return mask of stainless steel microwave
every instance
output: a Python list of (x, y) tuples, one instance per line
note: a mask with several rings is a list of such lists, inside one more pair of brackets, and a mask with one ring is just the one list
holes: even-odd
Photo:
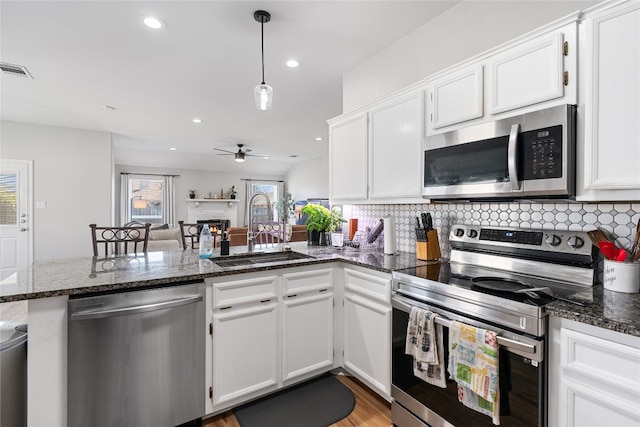
[(485, 123), (425, 138), (424, 151), (423, 197), (433, 199), (556, 198), (572, 198), (575, 194), (576, 105), (563, 105), (522, 115)]

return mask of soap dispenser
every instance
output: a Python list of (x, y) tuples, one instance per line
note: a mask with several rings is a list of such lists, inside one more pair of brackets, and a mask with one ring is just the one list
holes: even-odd
[(228, 232), (225, 230), (223, 233), (223, 237), (220, 243), (220, 256), (229, 255), (229, 252), (230, 242), (228, 239)]

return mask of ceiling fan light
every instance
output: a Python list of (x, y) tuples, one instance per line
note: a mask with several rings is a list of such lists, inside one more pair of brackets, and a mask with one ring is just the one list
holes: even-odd
[(260, 110), (269, 110), (272, 105), (273, 95), (273, 91), (272, 87), (267, 84), (263, 83), (256, 86), (254, 90), (254, 94), (255, 98), (256, 108)]
[(235, 152), (235, 161), (240, 163), (245, 161), (245, 153), (241, 152), (237, 152), (236, 154)]

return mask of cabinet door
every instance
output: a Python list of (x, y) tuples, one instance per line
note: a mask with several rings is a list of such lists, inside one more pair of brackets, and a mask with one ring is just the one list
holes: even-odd
[(640, 200), (640, 169), (638, 165), (640, 155), (640, 2), (626, 3), (585, 16), (586, 38), (584, 45), (584, 61), (581, 65), (581, 73), (584, 77), (584, 153), (578, 159), (578, 178), (577, 199), (582, 200)]
[(430, 83), (427, 90), (428, 102), (427, 135), (433, 134), (438, 129), (482, 117), (483, 113), (483, 67), (481, 63), (458, 71), (453, 72)]
[(344, 366), (353, 374), (388, 400), (390, 399), (391, 385), (390, 371), (391, 361), (391, 306), (379, 304), (355, 294), (345, 293), (344, 298)]
[(374, 199), (390, 199), (402, 197), (421, 198), (422, 146), (422, 131), (423, 104), (421, 92), (417, 92), (408, 98), (398, 100), (370, 112), (370, 156), (369, 179), (370, 191), (369, 198)]
[(323, 370), (331, 369), (333, 365), (333, 294), (329, 288), (317, 292), (300, 296), (296, 294), (286, 297), (283, 304), (283, 355), (282, 359), (283, 379), (285, 385), (295, 379), (306, 374)]
[(330, 125), (329, 163), (330, 175), (330, 199), (335, 200), (351, 200), (355, 201), (367, 199), (367, 175), (368, 115), (364, 113)]
[(640, 339), (589, 325), (552, 317), (550, 323), (549, 396), (549, 425), (565, 426), (569, 427), (594, 426), (610, 427), (640, 425)]
[(278, 384), (278, 333), (277, 302), (272, 300), (258, 305), (253, 305), (216, 311), (213, 316), (213, 403), (214, 407), (232, 403), (239, 398), (257, 392), (265, 392), (276, 388)]
[(489, 59), (487, 63), (487, 79), (488, 113), (495, 114), (508, 111), (557, 98), (561, 98), (564, 94), (563, 75), (563, 46), (564, 34), (562, 32), (540, 37), (508, 50)]

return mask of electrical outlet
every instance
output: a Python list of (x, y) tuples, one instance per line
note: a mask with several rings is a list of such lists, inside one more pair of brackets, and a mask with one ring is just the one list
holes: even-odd
[(46, 201), (37, 201), (35, 204), (36, 209), (45, 209), (47, 204)]

